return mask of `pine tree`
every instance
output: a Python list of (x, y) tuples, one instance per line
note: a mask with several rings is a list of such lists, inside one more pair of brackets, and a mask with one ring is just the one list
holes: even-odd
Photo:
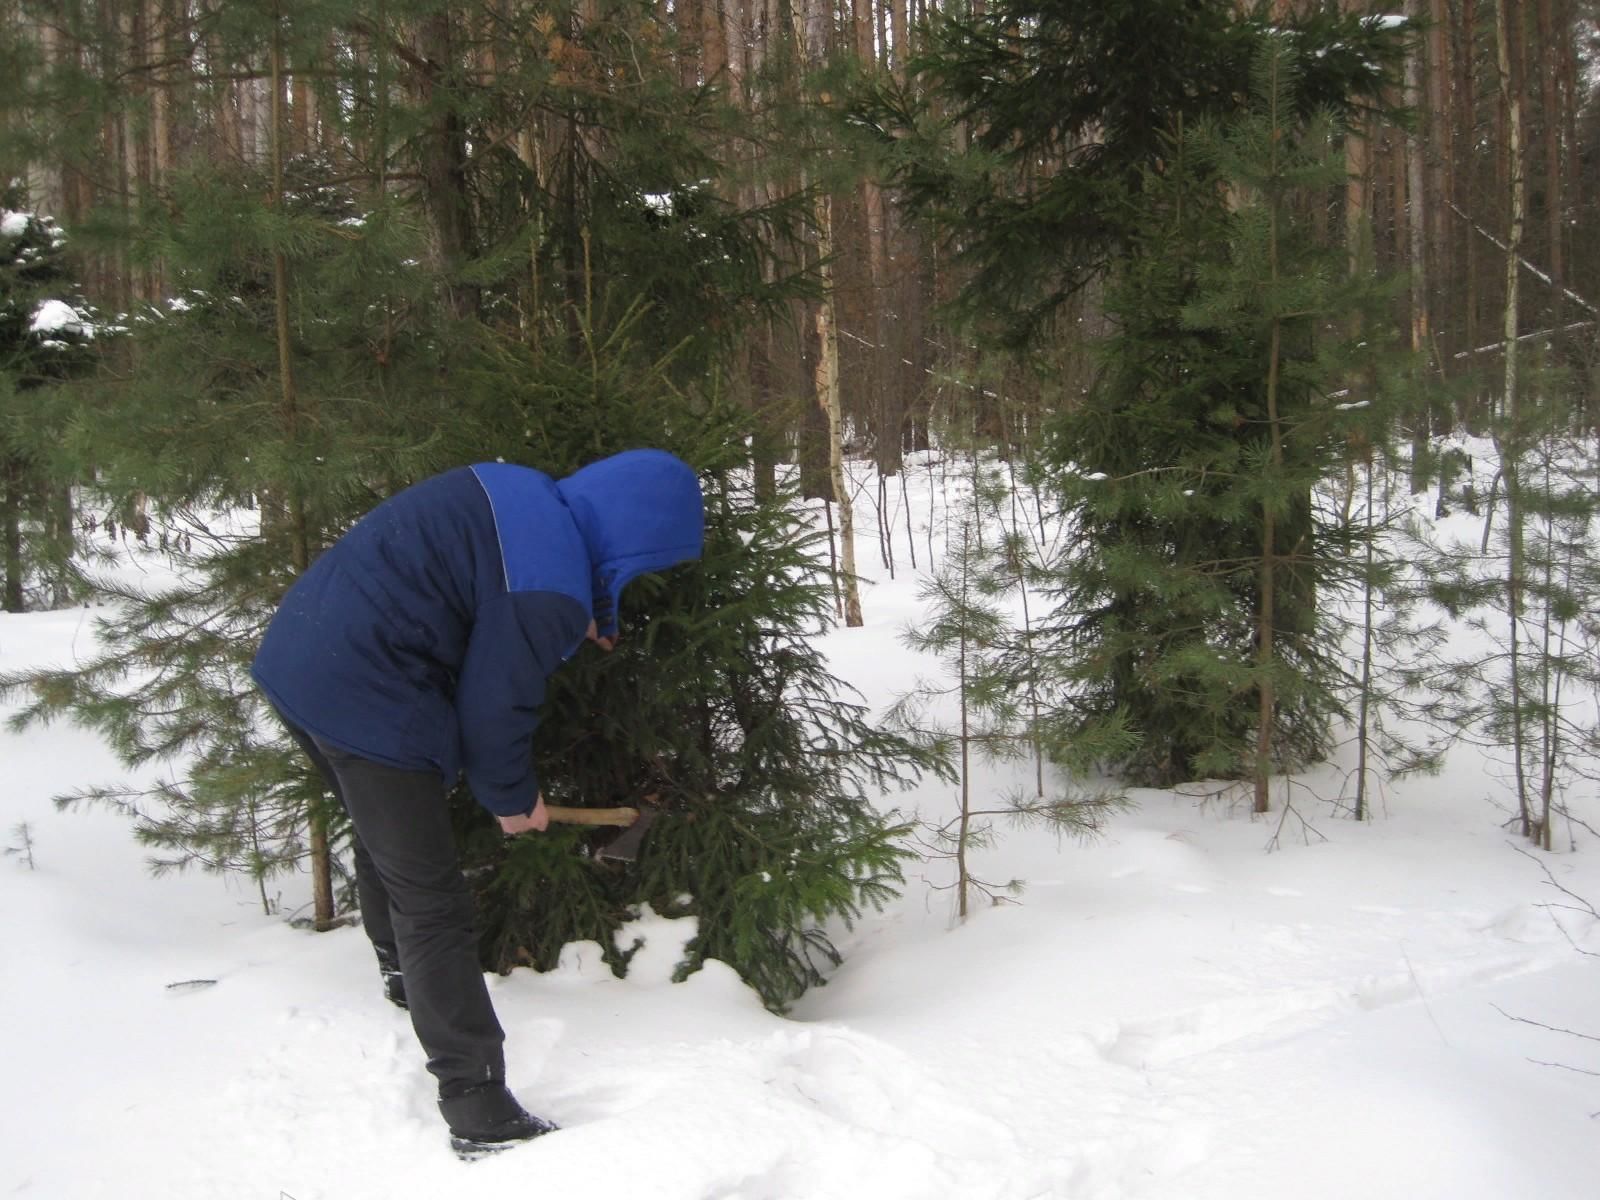
[[(1590, 443), (1570, 431), (1583, 402), (1563, 373), (1539, 367), (1523, 381), (1531, 395), (1518, 410), (1515, 428), (1508, 412), (1496, 422), (1496, 474), (1480, 538), (1439, 544), (1428, 536), (1416, 548), (1424, 573), (1419, 590), (1471, 635), (1443, 640), (1408, 672), (1413, 685), (1428, 689), (1424, 715), (1458, 739), (1482, 745), (1500, 759), (1517, 806), (1506, 823), (1547, 851), (1556, 847), (1555, 821), (1566, 811), (1563, 796), (1580, 781), (1592, 780), (1595, 723), (1589, 698), (1600, 681), (1593, 653), (1598, 628), (1590, 613), (1600, 576), (1591, 546), (1596, 519), (1596, 472)], [(1517, 487), (1518, 526), (1512, 524), (1510, 488)]]

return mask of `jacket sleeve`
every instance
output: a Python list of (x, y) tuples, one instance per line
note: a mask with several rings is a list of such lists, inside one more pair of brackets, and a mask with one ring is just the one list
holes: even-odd
[(463, 768), (477, 803), (500, 817), (530, 813), (538, 797), (538, 782), (532, 761), (531, 744), (548, 677), (581, 641), (589, 618), (575, 599), (552, 592), (500, 593), (486, 602), (476, 615), (457, 683), (455, 707), (460, 730)]

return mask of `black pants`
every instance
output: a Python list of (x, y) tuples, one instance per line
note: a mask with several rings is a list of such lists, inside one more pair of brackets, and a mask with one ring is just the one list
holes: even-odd
[(364, 927), (380, 959), (399, 960), (413, 1027), (444, 1099), (480, 1082), (504, 1080), (503, 1032), (493, 1010), (477, 955), (472, 901), (457, 861), (442, 778), (436, 772), (406, 770), (355, 757), (284, 721), (292, 737), (304, 749), (353, 821), (357, 889)]

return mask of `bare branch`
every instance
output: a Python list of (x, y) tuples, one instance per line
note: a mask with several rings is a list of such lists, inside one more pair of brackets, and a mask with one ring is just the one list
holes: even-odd
[(1497, 1005), (1490, 1005), (1504, 1016), (1513, 1021), (1533, 1026), (1547, 1031), (1560, 1033), (1586, 1040), (1600, 1042), (1600, 1036), (1554, 1026), (1527, 1018), (1521, 1017), (1508, 1013)]

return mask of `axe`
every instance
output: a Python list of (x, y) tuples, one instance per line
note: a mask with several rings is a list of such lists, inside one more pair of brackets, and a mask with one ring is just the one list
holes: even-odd
[(573, 807), (546, 805), (551, 823), (592, 826), (608, 826), (620, 828), (624, 831), (596, 851), (596, 856), (604, 861), (632, 862), (637, 860), (642, 841), (659, 814), (654, 807), (637, 808), (624, 806), (605, 808)]

